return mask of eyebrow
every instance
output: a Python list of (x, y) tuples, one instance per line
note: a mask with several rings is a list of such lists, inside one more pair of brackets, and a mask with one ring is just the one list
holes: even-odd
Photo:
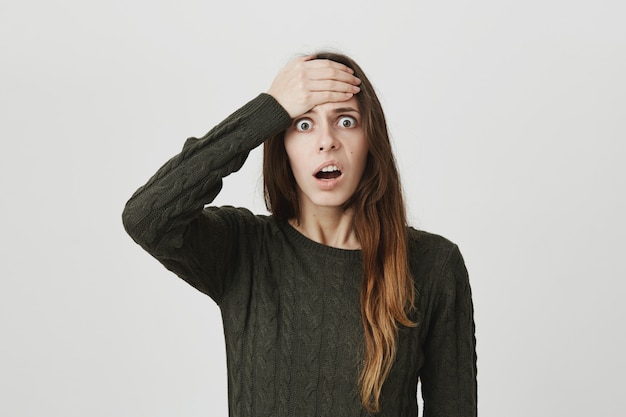
[(357, 109), (350, 107), (340, 107), (342, 108), (338, 108), (331, 110), (335, 113), (339, 113), (352, 112), (360, 113)]
[[(356, 109), (352, 107), (341, 107), (337, 108), (331, 109), (332, 113), (338, 113), (355, 112), (360, 114), (359, 110)], [(315, 112), (314, 109), (312, 109), (307, 112), (301, 115), (303, 116)]]

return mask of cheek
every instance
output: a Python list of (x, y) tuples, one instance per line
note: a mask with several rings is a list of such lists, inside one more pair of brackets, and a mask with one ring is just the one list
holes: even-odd
[(364, 165), (369, 153), (369, 146), (368, 141), (364, 138), (362, 138), (352, 150), (353, 157)]
[(298, 154), (302, 152), (302, 137), (298, 137), (298, 135), (288, 130), (285, 134), (283, 142), (285, 150), (290, 159), (297, 157)]
[(293, 140), (290, 140), (286, 135), (284, 142), (285, 153), (286, 153), (288, 160), (289, 164), (291, 165), (296, 153), (293, 144)]
[(284, 144), (287, 157), (288, 163), (294, 176), (296, 180), (302, 175), (303, 163), (305, 161), (305, 157), (303, 155), (302, 149), (296, 145), (293, 141), (286, 139)]

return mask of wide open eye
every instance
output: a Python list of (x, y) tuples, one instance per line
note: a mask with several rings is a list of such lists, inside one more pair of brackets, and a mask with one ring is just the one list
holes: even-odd
[(351, 128), (356, 127), (357, 123), (357, 121), (354, 117), (348, 116), (343, 116), (341, 117), (340, 117), (337, 124), (341, 127), (347, 128)]
[(312, 120), (307, 118), (303, 118), (298, 120), (297, 120), (294, 125), (297, 131), (301, 131), (302, 132), (310, 130), (312, 128), (313, 124)]

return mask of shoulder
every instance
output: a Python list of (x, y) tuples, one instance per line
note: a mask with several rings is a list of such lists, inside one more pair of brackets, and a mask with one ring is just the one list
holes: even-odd
[(202, 216), (208, 218), (213, 218), (222, 219), (225, 221), (257, 226), (276, 225), (276, 221), (272, 215), (256, 214), (244, 207), (236, 207), (228, 205), (222, 206), (205, 206), (202, 212)]
[(226, 205), (224, 206), (205, 206), (202, 212), (204, 217), (225, 219), (238, 222), (261, 223), (265, 221), (269, 216), (258, 215), (253, 213), (247, 208)]
[(441, 287), (456, 286), (459, 280), (467, 280), (467, 274), (463, 258), (457, 244), (442, 236), (413, 228), (408, 228), (408, 235), (409, 263), (411, 272), (418, 289), (424, 289), (436, 287)]
[(263, 235), (274, 235), (278, 233), (279, 229), (274, 217), (270, 215), (254, 214), (249, 209), (245, 208), (229, 206), (205, 206), (198, 219), (198, 227), (211, 229), (217, 228), (225, 231), (232, 237), (236, 236), (253, 238)]
[(442, 267), (452, 259), (461, 255), (457, 245), (448, 239), (440, 235), (409, 227), (408, 230), (408, 237), (409, 255), (412, 261), (416, 261), (437, 267)]

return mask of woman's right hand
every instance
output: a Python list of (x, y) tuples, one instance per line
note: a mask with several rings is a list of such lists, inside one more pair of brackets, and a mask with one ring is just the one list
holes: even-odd
[(361, 81), (353, 75), (353, 70), (340, 63), (325, 59), (316, 59), (315, 54), (294, 59), (280, 70), (268, 91), (289, 114), (293, 118), (305, 113), (317, 105), (329, 102), (339, 102), (349, 100), (352, 96), (360, 91), (358, 86)]

